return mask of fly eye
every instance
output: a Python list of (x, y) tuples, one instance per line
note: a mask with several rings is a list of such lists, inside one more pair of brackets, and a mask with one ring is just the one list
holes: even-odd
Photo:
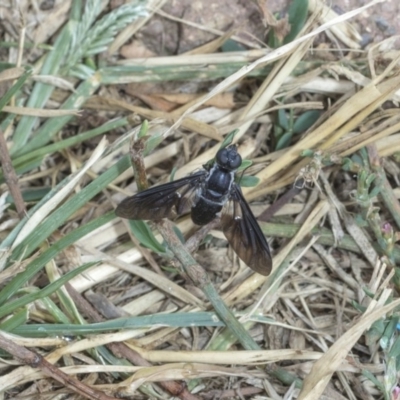
[(216, 160), (219, 165), (224, 166), (228, 164), (229, 162), (227, 149), (224, 148), (224, 149), (219, 150), (216, 155)]
[(239, 154), (235, 154), (234, 156), (230, 158), (229, 163), (230, 168), (235, 169), (239, 168), (242, 162), (242, 159), (240, 155)]

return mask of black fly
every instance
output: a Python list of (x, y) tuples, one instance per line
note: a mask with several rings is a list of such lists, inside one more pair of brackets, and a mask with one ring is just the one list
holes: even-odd
[(201, 170), (181, 179), (150, 188), (123, 200), (116, 209), (116, 215), (120, 217), (135, 220), (155, 220), (163, 218), (171, 218), (175, 216), (190, 212), (193, 222), (198, 225), (204, 225), (216, 218), (218, 213), (222, 212), (221, 223), (223, 231), (230, 244), (239, 257), (253, 270), (263, 275), (268, 275), (272, 268), (272, 261), (269, 246), (253, 214), (242, 193), (239, 185), (235, 183), (235, 173), (242, 163), (242, 159), (234, 144), (219, 150), (216, 155), (214, 165)]

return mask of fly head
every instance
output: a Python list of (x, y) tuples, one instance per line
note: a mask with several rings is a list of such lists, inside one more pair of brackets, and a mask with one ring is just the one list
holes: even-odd
[(237, 151), (236, 145), (232, 145), (225, 148), (219, 150), (216, 155), (216, 163), (222, 168), (228, 171), (233, 171), (239, 168), (242, 162), (242, 159), (240, 155)]

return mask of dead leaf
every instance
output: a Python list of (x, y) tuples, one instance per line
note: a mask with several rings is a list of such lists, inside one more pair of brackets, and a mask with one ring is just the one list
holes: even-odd
[(2, 82), (17, 79), (25, 72), (25, 69), (21, 67), (17, 67), (13, 68), (10, 68), (5, 70), (0, 73), (0, 82)]
[(176, 103), (172, 103), (160, 97), (152, 95), (148, 95), (141, 93), (135, 93), (134, 96), (140, 99), (154, 110), (164, 111), (166, 112), (170, 112), (177, 108), (177, 104)]
[(120, 53), (121, 56), (127, 59), (142, 58), (155, 57), (155, 53), (154, 53), (147, 48), (141, 41), (136, 40), (131, 43), (127, 45), (122, 46)]
[(262, 16), (263, 16), (262, 21), (265, 27), (272, 26), (270, 27), (276, 26), (277, 22), (278, 22), (274, 16), (269, 10), (267, 7), (266, 2), (262, 0), (257, 0), (256, 2), (260, 9)]
[(203, 54), (207, 54), (216, 52), (229, 38), (233, 36), (236, 32), (235, 30), (230, 30), (223, 35), (212, 41), (182, 54), (183, 55)]
[(290, 25), (288, 21), (288, 17), (286, 15), (282, 20), (277, 20), (267, 7), (265, 1), (261, 0), (257, 0), (257, 3), (261, 11), (263, 17), (262, 20), (265, 27), (268, 28), (268, 27), (272, 28), (277, 38), (281, 42), (284, 38), (290, 31)]
[(272, 27), (277, 38), (281, 43), (283, 40), (287, 35), (290, 31), (290, 25), (288, 21), (288, 17), (286, 15), (285, 18), (282, 19), (277, 22), (276, 26)]

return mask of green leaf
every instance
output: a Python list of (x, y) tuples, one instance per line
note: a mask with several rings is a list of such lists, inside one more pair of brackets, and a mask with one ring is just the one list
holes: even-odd
[(287, 116), (285, 109), (279, 109), (278, 112), (278, 123), (280, 127), (287, 131), (290, 130), (288, 117)]
[(287, 131), (280, 137), (276, 145), (275, 150), (280, 150), (282, 149), (290, 146), (293, 135), (293, 132), (291, 131)]
[(240, 180), (240, 186), (243, 187), (254, 187), (258, 185), (260, 181), (261, 180), (257, 177), (256, 176), (244, 175)]
[(400, 336), (398, 336), (395, 341), (391, 347), (389, 351), (389, 357), (395, 357), (397, 358), (400, 354)]
[(55, 193), (67, 184), (70, 181), (71, 177), (70, 175), (61, 182), (54, 188), (38, 203), (35, 206), (28, 210), (25, 216), (12, 230), (8, 235), (0, 244), (0, 249), (4, 250), (10, 248), (15, 239), (30, 217), (44, 204), (51, 198), (53, 197)]
[(69, 74), (70, 76), (75, 77), (83, 81), (89, 78), (95, 73), (96, 69), (91, 66), (85, 64), (79, 63), (74, 66), (70, 69)]
[(232, 52), (245, 51), (246, 49), (245, 47), (236, 41), (232, 39), (228, 39), (222, 44), (221, 48), (222, 52)]
[(290, 6), (288, 11), (289, 17), (289, 23), (291, 27), (289, 34), (284, 38), (283, 44), (286, 44), (294, 40), (298, 34), (304, 26), (307, 19), (308, 11), (308, 0), (293, 0)]
[[(397, 325), (399, 318), (393, 315), (390, 319), (380, 340), (380, 344), (382, 348), (386, 350), (388, 347), (395, 332), (397, 332)], [(390, 355), (395, 357), (398, 355), (394, 355), (392, 354)], [(392, 347), (390, 351), (392, 351), (393, 347)], [(400, 347), (399, 350), (400, 352)]]
[(364, 285), (362, 289), (366, 295), (372, 299), (375, 297), (375, 293), (365, 286)]
[[(18, 167), (15, 169), (17, 174), (20, 175), (24, 174), (26, 172), (30, 171), (39, 167), (42, 163), (42, 158), (38, 158), (40, 159), (34, 159), (29, 161), (25, 163), (20, 167)], [(0, 175), (0, 184), (3, 183), (4, 183), (5, 179), (3, 174), (1, 172)]]
[(276, 140), (277, 140), (282, 136), (285, 131), (285, 130), (276, 123), (276, 124), (273, 125), (274, 128), (273, 133)]
[(237, 172), (243, 171), (245, 170), (253, 164), (253, 162), (251, 160), (245, 159), (243, 161), (242, 159), (242, 164), (240, 166), (237, 170)]
[(148, 130), (149, 128), (149, 124), (147, 120), (143, 120), (137, 138), (138, 136), (138, 139), (142, 138), (147, 135)]
[(147, 223), (141, 220), (129, 220), (129, 225), (132, 233), (140, 242), (144, 246), (148, 248), (157, 253), (165, 253), (165, 247), (157, 241), (152, 231), (149, 227)]
[(235, 129), (235, 130), (231, 132), (227, 135), (223, 141), (220, 146), (220, 149), (224, 148), (231, 144), (233, 140), (235, 135), (238, 133), (239, 129)]
[(385, 329), (386, 325), (385, 320), (381, 319), (374, 322), (369, 330), (366, 332), (365, 337), (366, 343), (368, 343), (368, 345), (374, 345), (381, 337)]
[(362, 370), (362, 374), (367, 378), (380, 390), (384, 393), (384, 387), (382, 384), (370, 371), (366, 370)]
[(354, 308), (361, 313), (364, 313), (366, 311), (366, 307), (353, 300), (351, 303)]
[(305, 112), (299, 116), (296, 120), (293, 125), (293, 132), (297, 134), (305, 132), (308, 129), (317, 121), (321, 114), (321, 111), (317, 110), (311, 110)]
[(315, 152), (313, 151), (315, 150), (307, 149), (303, 151), (302, 150), (301, 156), (303, 157), (307, 157), (311, 158), (313, 157)]
[(360, 156), (360, 155), (356, 153), (351, 156), (351, 160), (352, 162), (361, 166), (365, 166), (364, 165), (363, 159)]

